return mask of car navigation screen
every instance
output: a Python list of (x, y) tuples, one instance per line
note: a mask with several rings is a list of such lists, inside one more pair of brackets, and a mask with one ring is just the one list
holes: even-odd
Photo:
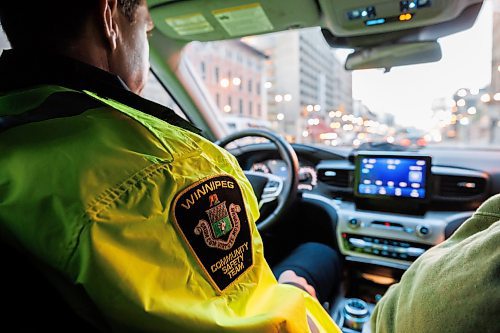
[(356, 171), (356, 196), (365, 196), (374, 198), (395, 197), (419, 199), (426, 199), (428, 196), (428, 188), (430, 169), (430, 157), (426, 156), (418, 157), (396, 156), (382, 156), (360, 155), (357, 158)]

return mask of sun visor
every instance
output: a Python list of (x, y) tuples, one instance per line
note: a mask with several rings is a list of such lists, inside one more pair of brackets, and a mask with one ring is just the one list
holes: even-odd
[(207, 41), (229, 39), (297, 28), (316, 26), (320, 24), (320, 13), (316, 0), (291, 0), (255, 1), (235, 0), (229, 1), (207, 0), (170, 1), (149, 0), (150, 11), (156, 28), (172, 39), (188, 41)]

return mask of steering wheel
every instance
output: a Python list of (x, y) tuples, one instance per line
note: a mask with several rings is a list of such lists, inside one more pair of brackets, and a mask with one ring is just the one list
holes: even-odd
[(271, 212), (262, 220), (257, 222), (257, 227), (259, 231), (267, 231), (279, 221), (282, 216), (296, 197), (298, 182), (299, 164), (297, 156), (291, 145), (281, 136), (271, 131), (259, 129), (249, 129), (236, 132), (225, 137), (215, 142), (215, 143), (223, 148), (231, 142), (246, 137), (262, 137), (268, 139), (276, 146), (281, 159), (287, 164), (287, 175), (286, 179), (268, 173), (253, 171), (244, 171), (244, 172), (250, 183), (259, 202), (259, 208), (262, 212), (263, 205), (277, 200), (276, 208)]

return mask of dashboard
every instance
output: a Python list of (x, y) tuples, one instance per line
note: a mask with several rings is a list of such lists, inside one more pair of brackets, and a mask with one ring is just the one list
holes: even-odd
[[(334, 224), (336, 246), (348, 261), (388, 267), (404, 270), (426, 250), (448, 238), (464, 221), (468, 219), (484, 200), (500, 191), (500, 149), (436, 148), (429, 147), (416, 151), (367, 150), (359, 151), (349, 149), (297, 144), (293, 144), (300, 163), (298, 188), (301, 200), (319, 203), (308, 206), (311, 211), (303, 214), (310, 216), (319, 215), (313, 209), (329, 209), (335, 212), (327, 223)], [(271, 145), (260, 144), (245, 147), (236, 155), (243, 169), (270, 173), (286, 179), (287, 168)]]

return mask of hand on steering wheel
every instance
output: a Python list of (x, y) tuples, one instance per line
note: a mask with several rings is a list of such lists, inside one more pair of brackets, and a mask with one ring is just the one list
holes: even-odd
[(253, 188), (258, 201), (262, 213), (263, 204), (277, 201), (276, 208), (262, 220), (257, 221), (257, 227), (261, 232), (267, 230), (278, 222), (286, 210), (296, 197), (298, 182), (298, 175), (299, 165), (297, 156), (291, 145), (281, 136), (268, 130), (256, 129), (249, 129), (236, 132), (225, 137), (215, 142), (219, 146), (224, 147), (231, 142), (246, 137), (262, 137), (268, 139), (276, 146), (281, 159), (287, 164), (287, 175), (286, 179), (271, 174), (255, 171), (244, 171)]

